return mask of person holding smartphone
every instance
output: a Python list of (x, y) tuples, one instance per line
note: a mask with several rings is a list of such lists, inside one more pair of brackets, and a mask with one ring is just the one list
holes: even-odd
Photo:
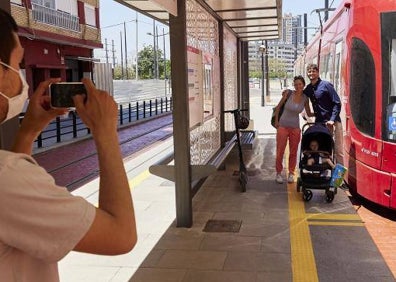
[[(117, 127), (117, 105), (111, 96), (106, 92), (96, 89), (92, 82), (86, 78), (83, 82), (88, 93), (86, 101), (81, 94), (73, 97), (76, 109), (81, 119), (90, 129), (97, 148), (100, 175), (99, 192), (99, 204), (97, 208), (82, 198), (70, 194), (65, 187), (58, 187), (54, 180), (31, 156), (33, 142), (50, 121), (57, 116), (65, 113), (68, 109), (54, 109), (49, 106), (49, 96), (45, 94), (49, 85), (60, 80), (50, 79), (40, 84), (30, 99), (25, 116), (19, 128), (13, 148), (9, 151), (0, 150), (0, 274), (2, 281), (59, 281), (57, 262), (72, 250), (96, 254), (113, 255), (125, 253), (131, 250), (137, 242), (136, 225), (132, 198), (118, 142)], [(17, 33), (17, 25), (12, 17), (0, 8), (0, 122), (3, 123), (19, 114), (27, 98), (28, 85), (19, 71), (19, 64), (23, 57), (23, 51)]]

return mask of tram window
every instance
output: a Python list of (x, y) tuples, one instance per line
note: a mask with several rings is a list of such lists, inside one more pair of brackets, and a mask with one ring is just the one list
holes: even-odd
[(396, 29), (395, 25), (396, 19), (396, 12), (390, 12), (381, 14), (381, 27), (382, 49), (382, 84), (383, 94), (382, 92), (383, 101), (382, 106), (384, 110), (382, 115), (383, 125), (383, 139), (392, 142), (396, 143)]
[(374, 125), (375, 107), (375, 70), (374, 60), (371, 53), (366, 44), (361, 40), (357, 38), (353, 38), (352, 42), (350, 67), (351, 71), (350, 82), (350, 105), (352, 118), (357, 128), (362, 132), (371, 136), (374, 136), (375, 124)]
[(321, 60), (322, 60), (322, 62), (320, 68), (321, 72), (320, 75), (323, 79), (327, 80), (327, 74), (328, 64), (328, 60), (329, 56), (328, 55), (324, 55)]
[(329, 81), (333, 83), (333, 79), (332, 75), (333, 69), (333, 54), (331, 53), (327, 54), (323, 57), (323, 62), (320, 68), (322, 70), (321, 77), (324, 79)]
[(340, 53), (338, 53), (336, 54), (335, 65), (334, 86), (338, 94), (340, 91)]
[(336, 53), (334, 67), (334, 85), (337, 92), (338, 93), (340, 94), (340, 88), (341, 83), (340, 79), (341, 79), (340, 75), (341, 71), (341, 61), (342, 45), (342, 41), (340, 41), (336, 43)]

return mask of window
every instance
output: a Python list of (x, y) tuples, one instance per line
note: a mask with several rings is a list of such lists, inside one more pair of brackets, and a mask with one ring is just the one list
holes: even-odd
[(341, 83), (340, 78), (341, 80), (340, 74), (341, 76), (341, 63), (342, 45), (342, 41), (340, 41), (336, 43), (336, 51), (335, 62), (334, 81), (334, 86), (338, 94), (339, 92), (340, 94), (340, 89)]
[(53, 9), (57, 8), (55, 6), (55, 0), (31, 0), (31, 4), (32, 3), (43, 6), (47, 8)]
[(91, 5), (85, 3), (84, 7), (85, 11), (85, 14), (86, 24), (92, 26), (96, 27), (96, 18), (95, 7)]
[(74, 16), (78, 16), (78, 9), (77, 0), (58, 0), (56, 4), (56, 9), (67, 13)]
[(367, 45), (360, 39), (354, 38), (352, 39), (350, 68), (351, 72), (350, 77), (350, 104), (352, 119), (358, 129), (367, 135), (374, 136), (375, 124), (374, 125), (375, 109), (375, 67), (372, 55)]

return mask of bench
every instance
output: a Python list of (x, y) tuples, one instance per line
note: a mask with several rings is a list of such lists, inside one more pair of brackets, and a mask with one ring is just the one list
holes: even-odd
[(249, 149), (249, 150), (253, 149), (253, 144), (256, 134), (257, 133), (253, 130), (241, 130), (241, 134), (240, 138), (242, 149)]
[[(236, 134), (226, 143), (224, 147), (220, 148), (214, 156), (207, 164), (203, 165), (191, 165), (191, 180), (194, 182), (199, 180), (212, 174), (217, 170), (222, 167), (225, 160), (228, 155), (232, 150), (236, 144)], [(149, 167), (149, 172), (160, 177), (167, 179), (174, 182), (175, 180), (174, 165), (169, 164), (173, 159), (173, 152)]]
[(215, 156), (207, 163), (214, 166), (218, 169), (222, 166), (225, 160), (228, 155), (232, 150), (236, 144), (237, 136), (234, 134), (232, 138), (228, 141), (226, 143), (224, 147), (219, 149), (219, 150)]

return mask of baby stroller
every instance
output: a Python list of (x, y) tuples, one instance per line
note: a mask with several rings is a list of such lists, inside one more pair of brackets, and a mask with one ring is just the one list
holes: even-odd
[[(327, 162), (328, 158), (335, 164), (334, 143), (332, 135), (326, 126), (322, 124), (306, 123), (302, 128), (302, 133), (299, 164), (300, 174), (297, 180), (297, 192), (303, 191), (303, 201), (310, 201), (313, 195), (312, 191), (309, 189), (321, 189), (325, 190), (326, 200), (328, 203), (332, 202), (337, 191), (337, 187), (331, 187), (330, 184), (333, 169)], [(312, 151), (310, 148), (310, 144), (312, 140), (316, 140), (319, 145), (318, 150)], [(314, 158), (315, 162), (308, 164), (308, 158)]]

